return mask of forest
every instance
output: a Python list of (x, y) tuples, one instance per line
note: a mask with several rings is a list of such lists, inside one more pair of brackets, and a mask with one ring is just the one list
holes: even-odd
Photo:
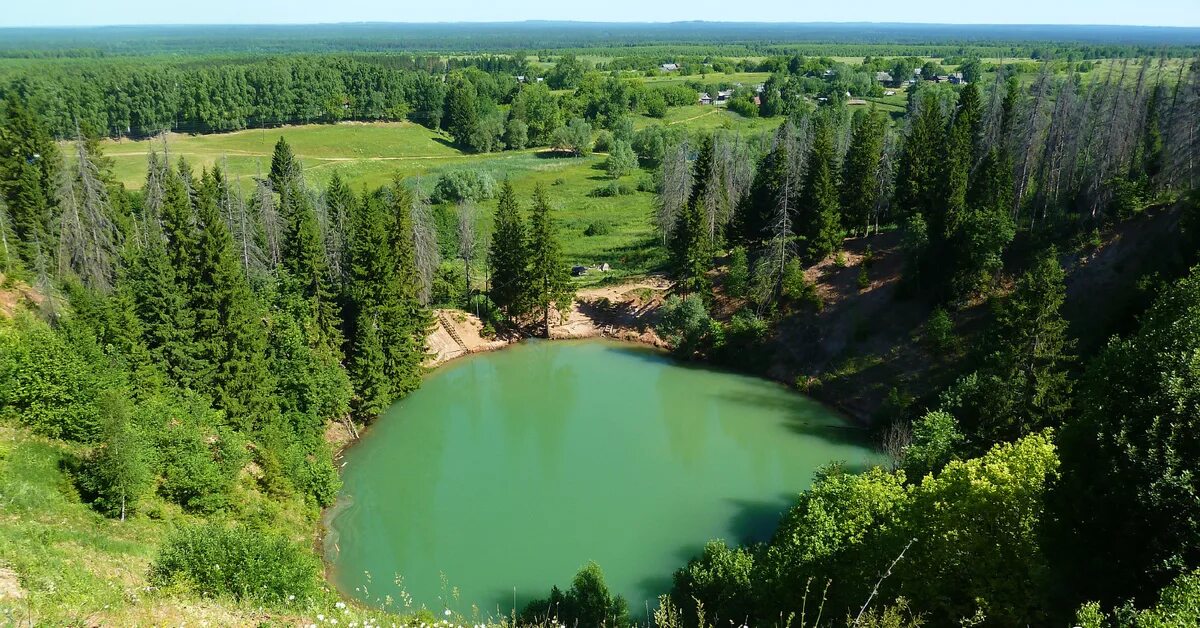
[[(403, 50), (384, 43), (388, 27), (189, 27), (144, 33), (97, 29), (76, 49), (35, 30), (7, 37), (0, 72), (0, 587), (0, 610), (11, 624), (259, 623), (556, 626), (1192, 626), (1200, 624), (1200, 46), (1193, 29), (1129, 29), (1132, 44), (1104, 28), (1050, 29), (1019, 39), (1003, 27), (868, 29), (837, 45), (838, 26), (629, 27), (624, 54), (588, 52), (614, 43), (585, 24), (547, 40), (539, 22), (492, 29), (470, 46), (435, 29), (413, 34)], [(571, 583), (546, 581), (546, 596), (500, 616), (452, 614), (450, 608), (369, 608), (329, 585), (316, 541), (341, 485), (334, 432), (366, 432), (391, 405), (417, 391), (428, 369), (428, 336), (447, 310), (475, 316), (492, 339), (550, 338), (583, 284), (571, 275), (577, 240), (620, 223), (596, 214), (581, 229), (562, 214), (592, 198), (630, 205), (647, 237), (628, 241), (672, 287), (651, 325), (676, 359), (777, 378), (822, 401), (870, 385), (878, 398), (863, 418), (887, 462), (864, 470), (829, 463), (793, 499), (768, 541), (712, 540), (673, 573), (670, 588), (644, 616), (605, 586), (602, 565), (586, 564)], [(586, 196), (564, 181), (457, 166), (425, 181), (396, 167), (385, 183), (320, 173), (282, 135), (290, 125), (387, 124), (427, 134), (462, 161), (531, 153), (536, 165), (592, 163)], [(837, 308), (823, 274), (846, 271), (850, 304), (890, 291), (876, 312), (905, 312), (913, 321), (862, 319), (850, 334), (884, 346), (815, 361)], [(256, 176), (178, 150), (186, 137), (268, 128), (272, 149)], [(134, 186), (116, 174), (122, 141), (151, 147)], [(728, 89), (721, 107), (684, 117), (673, 114)], [(237, 47), (257, 36), (271, 54), (250, 56)], [(1141, 237), (1143, 257), (1109, 259)], [(87, 559), (110, 565), (108, 575), (85, 568)]]

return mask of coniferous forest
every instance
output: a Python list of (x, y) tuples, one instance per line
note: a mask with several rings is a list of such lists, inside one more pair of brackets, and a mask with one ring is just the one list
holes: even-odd
[[(948, 36), (938, 27), (824, 44), (824, 34), (750, 27), (661, 33), (643, 25), (602, 41), (584, 26), (534, 45), (518, 27), (394, 48), (385, 36), (349, 29), (308, 45), (289, 32), (212, 32), (212, 53), (195, 48), (192, 32), (152, 39), (92, 32), (80, 48), (18, 28), (0, 49), (0, 607), (10, 625), (271, 624), (585, 626), (1200, 626), (1200, 96), (1200, 35), (1193, 29), (1113, 37), (1094, 31), (1019, 35), (1001, 28)], [(831, 461), (795, 492), (766, 539), (716, 538), (684, 557), (655, 605), (632, 604), (605, 585), (602, 563), (584, 563), (572, 582), (545, 581), (545, 596), (496, 613), (400, 602), (380, 609), (332, 586), (320, 543), (342, 486), (340, 451), (417, 390), (435, 362), (429, 339), (453, 317), (471, 318), (490, 342), (554, 337), (588, 289), (659, 276), (670, 286), (642, 322), (676, 359), (772, 378), (843, 411), (868, 433), (883, 462), (866, 469)], [(584, 176), (454, 166), (411, 177), (399, 165), (382, 180), (317, 162), (285, 134), (319, 124), (321, 129), (388, 128), (427, 134), (458, 161), (503, 154), (541, 164), (590, 164)], [(254, 174), (194, 154), (187, 143), (249, 128), (272, 139)], [(602, 254), (637, 269), (607, 283), (579, 261), (580, 242), (610, 242), (611, 231), (637, 233)], [(148, 148), (135, 181), (123, 174), (130, 145)], [(271, 51), (255, 55), (236, 48), (244, 37)], [(583, 223), (563, 212), (588, 207)]]

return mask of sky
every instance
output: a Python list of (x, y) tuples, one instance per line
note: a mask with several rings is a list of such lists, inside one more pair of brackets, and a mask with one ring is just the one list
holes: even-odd
[(360, 22), (470, 22), (515, 21), (535, 19), (622, 22), (706, 20), (711, 21), (808, 22), (926, 22), (970, 24), (1095, 24), (1185, 26), (1200, 26), (1200, 0), (1007, 0), (995, 2), (952, 0), (920, 0), (911, 3), (892, 0), (760, 0), (750, 3), (727, 0), (689, 0), (685, 2), (634, 0), (454, 0), (450, 2), (399, 0), (80, 0), (6, 0), (0, 12), (0, 26), (81, 26), (123, 24), (246, 24)]

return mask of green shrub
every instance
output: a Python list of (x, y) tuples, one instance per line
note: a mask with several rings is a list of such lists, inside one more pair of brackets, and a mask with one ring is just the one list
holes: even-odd
[(953, 322), (945, 309), (937, 307), (932, 312), (926, 324), (926, 337), (931, 347), (940, 354), (945, 354), (954, 350), (957, 346), (958, 340), (954, 333)]
[(622, 596), (610, 594), (600, 567), (595, 562), (590, 562), (574, 576), (571, 588), (564, 593), (557, 586), (553, 587), (548, 599), (531, 601), (520, 614), (521, 625), (545, 625), (590, 626), (610, 628), (623, 628), (631, 625), (627, 602)]
[(157, 586), (182, 586), (205, 596), (229, 596), (238, 600), (252, 600), (267, 604), (308, 603), (321, 596), (321, 565), (311, 551), (276, 534), (237, 528), (227, 528), (217, 523), (179, 529), (168, 539), (151, 565), (150, 582)]
[(81, 337), (72, 343), (44, 323), (29, 316), (23, 316), (0, 330), (0, 411), (31, 427), (37, 432), (46, 436), (86, 442), (94, 439), (99, 433), (99, 418), (96, 401), (100, 391), (117, 386), (119, 374), (113, 372), (95, 347), (79, 346), (87, 340)]
[(163, 497), (193, 512), (210, 513), (227, 508), (236, 476), (247, 460), (244, 441), (228, 429), (212, 427), (220, 424), (222, 416), (197, 394), (182, 398), (154, 398), (143, 404), (139, 411), (141, 425), (146, 426), (145, 433), (154, 434), (162, 479), (159, 490)]
[(662, 317), (656, 328), (658, 332), (673, 348), (677, 355), (690, 359), (697, 353), (721, 344), (722, 330), (719, 323), (711, 319), (701, 299), (697, 297), (684, 300), (672, 295), (664, 305)]
[(433, 202), (438, 203), (487, 200), (495, 194), (496, 184), (491, 174), (474, 170), (456, 170), (441, 175), (435, 185), (432, 195)]
[(612, 232), (612, 225), (608, 221), (600, 220), (590, 222), (584, 231), (584, 235), (590, 237), (608, 235)]

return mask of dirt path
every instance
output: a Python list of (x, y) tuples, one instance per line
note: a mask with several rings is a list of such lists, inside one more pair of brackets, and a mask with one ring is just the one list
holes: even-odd
[(714, 114), (719, 112), (721, 110), (714, 107), (713, 109), (707, 112), (688, 118), (668, 123), (666, 126), (670, 126), (685, 123), (691, 121)]

